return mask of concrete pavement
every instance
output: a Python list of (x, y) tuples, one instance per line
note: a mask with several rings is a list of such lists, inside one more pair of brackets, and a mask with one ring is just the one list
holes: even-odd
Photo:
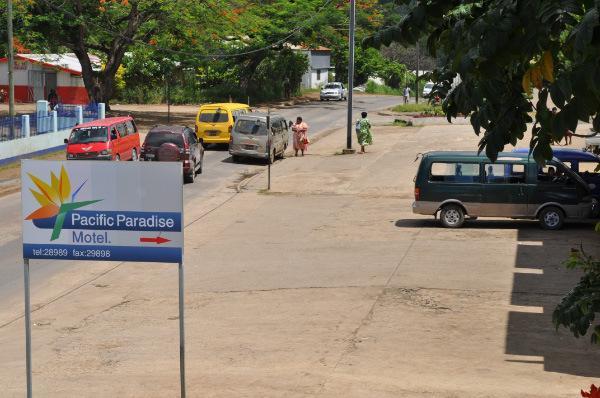
[[(571, 246), (581, 243), (597, 251), (597, 238), (589, 225), (571, 225), (559, 232), (542, 231), (531, 221), (478, 220), (459, 230), (442, 229), (430, 218), (411, 214), (415, 154), (432, 149), (474, 149), (477, 139), (468, 126), (433, 126), (409, 128), (382, 126), (394, 119), (375, 116), (375, 144), (366, 155), (337, 155), (345, 142), (345, 131), (339, 130), (314, 144), (306, 157), (290, 157), (273, 165), (272, 191), (267, 193), (264, 172), (244, 181), (241, 194), (225, 187), (220, 192), (229, 196), (209, 212), (205, 202), (191, 198), (186, 208), (186, 319), (189, 396), (228, 397), (520, 397), (570, 397), (599, 379), (600, 352), (585, 339), (577, 340), (564, 331), (554, 332), (550, 320), (551, 310), (579, 276), (560, 265)], [(115, 269), (103, 275), (97, 268), (97, 278), (33, 313), (34, 388), (38, 395), (52, 397), (78, 396), (167, 397), (178, 395), (177, 267), (152, 264), (111, 264)], [(7, 397), (24, 395), (23, 326), (21, 321), (0, 328), (0, 382)], [(40, 303), (40, 292), (33, 292), (33, 304)]]

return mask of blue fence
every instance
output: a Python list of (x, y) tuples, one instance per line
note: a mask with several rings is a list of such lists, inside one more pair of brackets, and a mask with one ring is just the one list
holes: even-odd
[[(99, 107), (97, 103), (91, 103), (86, 105), (80, 105), (58, 104), (54, 109), (57, 113), (57, 130), (63, 130), (72, 128), (78, 123), (78, 107), (82, 106), (82, 115), (83, 122), (86, 122), (98, 119), (99, 115)], [(22, 126), (22, 114), (14, 117), (0, 117), (0, 141), (5, 141), (24, 138), (25, 132)], [(30, 113), (25, 115), (29, 115), (30, 135), (32, 136), (42, 134), (53, 131), (53, 121), (52, 112), (44, 112)]]
[(4, 117), (0, 118), (0, 141), (4, 141), (22, 138), (22, 125), (20, 116), (13, 117)]

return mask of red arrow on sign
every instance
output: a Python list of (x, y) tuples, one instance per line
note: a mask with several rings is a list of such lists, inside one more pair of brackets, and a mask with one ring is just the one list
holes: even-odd
[(159, 236), (155, 238), (142, 237), (140, 238), (140, 242), (145, 243), (153, 243), (160, 244), (170, 242), (170, 239), (167, 239)]

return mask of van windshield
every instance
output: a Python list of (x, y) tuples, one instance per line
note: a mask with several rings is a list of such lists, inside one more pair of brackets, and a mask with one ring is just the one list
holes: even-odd
[(146, 137), (145, 141), (145, 145), (152, 147), (158, 147), (165, 143), (172, 143), (176, 145), (180, 148), (184, 148), (184, 143), (182, 134), (167, 132), (150, 132)]
[(229, 121), (229, 117), (227, 111), (217, 110), (210, 111), (205, 111), (201, 112), (199, 121), (207, 123), (224, 123)]
[(70, 136), (69, 143), (73, 144), (77, 144), (97, 142), (106, 142), (108, 138), (107, 127), (91, 126), (89, 127), (83, 127), (77, 128), (73, 130)]
[(254, 135), (266, 135), (266, 123), (260, 121), (248, 120), (238, 120), (235, 127), (235, 131), (241, 134)]

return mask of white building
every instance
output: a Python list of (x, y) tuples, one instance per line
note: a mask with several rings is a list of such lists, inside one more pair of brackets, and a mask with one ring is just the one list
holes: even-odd
[(302, 77), (302, 82), (301, 84), (302, 88), (318, 88), (329, 82), (329, 71), (331, 68), (331, 50), (328, 48), (320, 46), (313, 49), (303, 46), (290, 46), (291, 49), (299, 53), (303, 53), (307, 56), (309, 63), (309, 68)]

